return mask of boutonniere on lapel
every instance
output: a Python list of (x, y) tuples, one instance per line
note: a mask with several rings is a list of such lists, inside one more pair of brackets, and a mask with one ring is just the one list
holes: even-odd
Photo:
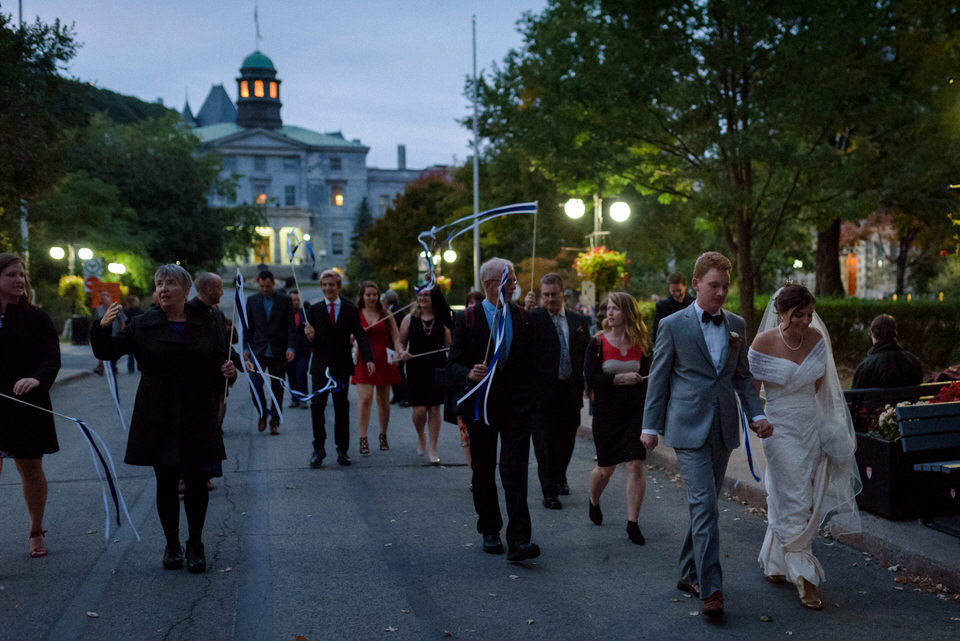
[(740, 344), (742, 339), (740, 335), (736, 332), (728, 332), (728, 343), (731, 348), (737, 348)]

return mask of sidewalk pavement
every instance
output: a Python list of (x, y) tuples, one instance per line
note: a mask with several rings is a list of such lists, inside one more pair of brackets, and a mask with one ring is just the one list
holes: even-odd
[[(840, 537), (839, 542), (862, 552), (885, 567), (897, 565), (902, 571), (924, 579), (929, 578), (933, 585), (940, 584), (955, 592), (960, 592), (960, 539), (926, 526), (919, 520), (891, 521), (861, 510), (862, 530), (859, 534)], [(749, 469), (743, 445), (731, 453), (723, 490), (742, 504), (766, 511), (766, 492), (762, 484), (754, 480)], [(672, 473), (680, 473), (674, 450), (663, 445), (662, 440), (660, 445), (646, 456), (648, 464), (662, 467)], [(751, 444), (755, 468), (766, 469), (765, 459), (760, 439), (751, 433)], [(585, 402), (578, 436), (592, 440), (591, 429), (592, 419)], [(762, 542), (757, 540), (758, 553)]]

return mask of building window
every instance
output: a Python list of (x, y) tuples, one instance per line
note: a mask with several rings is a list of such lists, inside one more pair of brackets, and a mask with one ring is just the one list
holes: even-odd
[(254, 80), (254, 93), (255, 97), (261, 98), (265, 96), (264, 88), (264, 84), (262, 80)]
[(340, 232), (333, 232), (331, 235), (331, 249), (332, 255), (343, 255), (344, 251), (344, 234)]
[(299, 170), (299, 157), (284, 157), (283, 162), (284, 171), (289, 172), (295, 172)]
[(260, 155), (254, 157), (254, 170), (258, 172), (265, 172), (267, 168), (267, 160), (266, 156), (258, 156)]
[(269, 92), (270, 98), (274, 99), (278, 99), (278, 86), (276, 82), (272, 81), (269, 84)]
[(223, 156), (223, 166), (224, 170), (231, 171), (236, 171), (237, 167), (237, 160), (236, 156)]
[(264, 192), (258, 192), (255, 198), (255, 203), (259, 205), (265, 205), (267, 200), (267, 194)]
[(284, 200), (286, 206), (296, 206), (296, 186), (292, 185), (286, 185), (284, 191)]
[(338, 171), (342, 169), (342, 165), (341, 158), (337, 157), (331, 157), (330, 160), (330, 167), (332, 171)]
[(387, 209), (389, 205), (389, 196), (385, 195), (381, 195), (379, 198), (379, 207), (378, 212), (381, 217), (385, 214)]
[(243, 98), (248, 98), (250, 94), (249, 91), (249, 86), (248, 81), (244, 80), (240, 82), (240, 96)]
[(331, 204), (338, 207), (343, 206), (344, 201), (343, 190), (342, 186), (333, 186), (331, 189)]

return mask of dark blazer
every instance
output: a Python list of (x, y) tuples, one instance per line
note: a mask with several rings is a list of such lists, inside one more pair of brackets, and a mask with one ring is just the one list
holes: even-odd
[[(192, 307), (208, 315), (218, 332), (218, 343), (223, 346), (225, 361), (227, 356), (227, 328), (225, 315), (218, 307), (210, 306), (195, 296), (185, 304)], [(239, 371), (243, 371), (245, 366), (241, 357), (231, 345), (229, 352), (229, 357)], [(235, 332), (231, 332), (231, 344), (236, 342), (236, 337)], [(214, 376), (221, 376), (218, 370)]]
[(132, 465), (196, 467), (216, 463), (226, 458), (218, 417), (224, 378), (218, 372), (225, 359), (225, 341), (222, 345), (216, 328), (209, 315), (191, 305), (185, 305), (186, 327), (181, 335), (174, 332), (162, 311), (151, 309), (128, 324), (116, 337), (112, 337), (110, 328), (102, 328), (98, 322), (91, 328), (91, 342), (95, 356), (104, 360), (116, 360), (123, 354), (134, 353), (140, 366), (141, 376), (130, 427), (125, 462)]
[[(544, 389), (557, 378), (560, 356), (560, 342), (556, 327), (548, 311), (542, 307), (536, 307), (533, 311), (533, 315), (538, 325), (538, 334), (541, 339), (536, 361), (543, 367), (538, 377), (538, 382), (544, 383)], [(584, 356), (590, 339), (588, 318), (584, 315), (565, 308), (564, 312), (569, 334), (568, 348), (571, 360), (572, 372), (568, 380), (571, 390), (583, 390), (584, 382)], [(538, 407), (552, 402), (548, 395), (538, 390), (536, 397)], [(578, 408), (582, 407), (584, 395), (580, 394), (568, 400)]]
[(354, 337), (365, 362), (373, 362), (374, 358), (367, 334), (361, 324), (357, 307), (340, 296), (340, 309), (335, 327), (331, 326), (326, 298), (311, 304), (309, 312), (309, 320), (314, 330), (312, 374), (323, 375), (326, 368), (330, 367), (331, 371), (343, 384), (347, 384), (349, 377), (355, 372), (351, 351), (350, 335)]
[(289, 296), (276, 292), (273, 297), (273, 307), (269, 319), (267, 319), (264, 303), (264, 296), (260, 292), (249, 296), (246, 303), (249, 331), (244, 334), (244, 349), (250, 351), (259, 358), (265, 353), (268, 345), (271, 347), (273, 357), (283, 357), (287, 349), (295, 349), (294, 330), (292, 307), (292, 302)]
[[(43, 311), (32, 306), (7, 305), (0, 330), (0, 391), (13, 397), (13, 387), (18, 380), (28, 377), (37, 379), (41, 385), (20, 397), (25, 401), (51, 410), (49, 391), (54, 383), (61, 364), (58, 335), (51, 320)], [(22, 457), (36, 458), (59, 450), (53, 415), (0, 397), (0, 450)]]
[[(532, 315), (515, 304), (510, 303), (510, 313), (513, 329), (513, 335), (507, 361), (499, 364), (493, 382), (487, 407), (491, 423), (495, 424), (507, 413), (532, 412), (535, 381), (540, 367), (535, 360), (538, 337), (538, 327)], [(462, 382), (471, 388), (475, 383), (467, 380), (467, 376), (475, 364), (488, 361), (487, 354), (490, 331), (483, 308), (479, 304), (455, 316), (453, 336), (447, 367), (448, 380)], [(458, 409), (461, 416), (473, 420), (476, 399), (474, 395), (465, 400)], [(490, 357), (494, 346), (490, 341)]]
[(293, 310), (292, 314), (294, 321), (294, 348), (297, 355), (305, 354), (310, 351), (310, 346), (305, 334), (305, 328), (309, 312), (309, 307), (305, 313), (303, 309), (300, 310), (299, 319), (299, 323), (296, 322), (297, 317), (296, 312), (298, 310)]
[(669, 295), (665, 298), (658, 301), (655, 306), (653, 325), (650, 335), (650, 345), (655, 344), (656, 335), (661, 321), (665, 318), (680, 310), (684, 309), (692, 303), (694, 299), (688, 292), (682, 301), (678, 302)]
[(897, 341), (883, 343), (877, 343), (872, 349), (867, 357), (858, 365), (853, 378), (852, 388), (869, 388), (902, 387), (918, 385), (923, 382), (923, 365), (916, 356), (902, 348)]

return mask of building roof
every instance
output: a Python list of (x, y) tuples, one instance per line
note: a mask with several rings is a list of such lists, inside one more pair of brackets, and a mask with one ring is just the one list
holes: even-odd
[(202, 127), (223, 123), (235, 123), (237, 116), (237, 110), (233, 103), (227, 94), (222, 84), (218, 84), (212, 86), (210, 91), (200, 110), (196, 115), (195, 119), (199, 127)]
[(276, 71), (275, 67), (269, 57), (268, 57), (258, 50), (256, 50), (245, 58), (241, 66), (241, 69), (252, 68), (267, 69), (272, 71)]
[[(279, 128), (270, 131), (275, 134), (279, 134), (300, 143), (313, 147), (337, 147), (362, 151), (368, 148), (357, 140), (347, 141), (340, 132), (322, 133), (296, 126), (285, 125)], [(233, 122), (219, 123), (197, 127), (194, 132), (203, 143), (210, 143), (251, 130), (240, 126)]]
[(189, 125), (193, 127), (197, 126), (196, 120), (189, 105), (188, 99), (186, 101), (183, 109), (181, 112), (181, 119)]

